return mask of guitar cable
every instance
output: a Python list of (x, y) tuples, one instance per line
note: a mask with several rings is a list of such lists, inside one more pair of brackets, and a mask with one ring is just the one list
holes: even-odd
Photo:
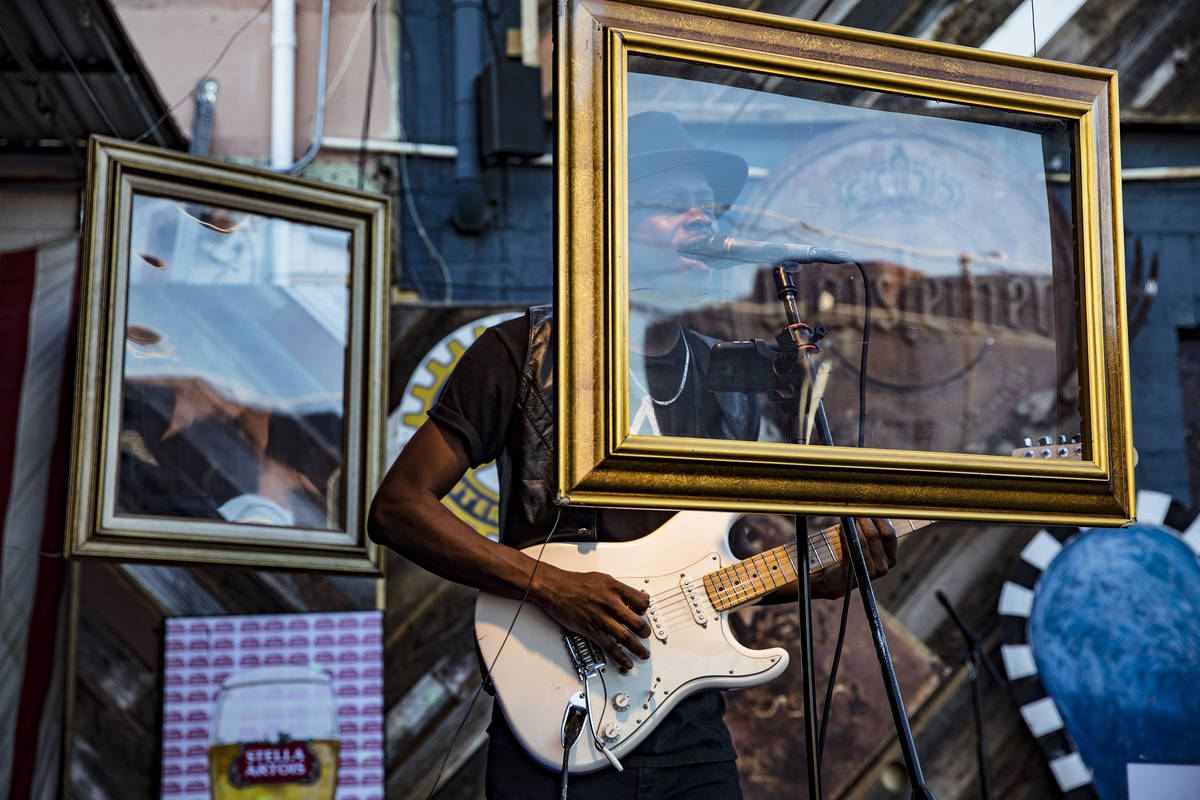
[(589, 716), (587, 705), (585, 683), (585, 691), (573, 695), (564, 713), (564, 717), (560, 734), (563, 747), (563, 758), (561, 770), (561, 785), (560, 800), (568, 800), (569, 759), (572, 748)]
[(552, 538), (561, 517), (561, 508), (559, 508), (549, 532), (541, 544), (535, 563), (516, 610), (498, 649), (490, 664), (485, 666), (485, 672), (467, 705), (459, 724), (452, 735), (436, 775), (425, 800), (431, 800), (439, 784), (455, 742), (462, 731), (473, 707), (485, 685), (491, 682), (491, 673), (527, 600), (537, 570), (541, 563), (544, 550)]
[(624, 768), (617, 757), (602, 741), (599, 735), (598, 730), (602, 722), (604, 714), (608, 704), (608, 695), (606, 683), (602, 672), (596, 671), (601, 682), (604, 701), (600, 717), (592, 726), (591, 721), (590, 692), (587, 691), (587, 677), (584, 678), (584, 694), (587, 707), (589, 722), (588, 726), (594, 745), (618, 772), (623, 772)]

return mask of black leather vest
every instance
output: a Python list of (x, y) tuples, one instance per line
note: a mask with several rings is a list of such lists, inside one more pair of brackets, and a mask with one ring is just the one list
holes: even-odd
[[(554, 539), (606, 538), (603, 531), (598, 531), (598, 513), (593, 509), (556, 505), (555, 418), (554, 364), (555, 360), (554, 329), (551, 306), (537, 306), (529, 309), (529, 338), (526, 356), (518, 385), (513, 419), (510, 423), (505, 449), (499, 461), (500, 487), (500, 539), (507, 544), (523, 547), (543, 541), (552, 525), (555, 530)], [(759, 424), (758, 405), (753, 395), (716, 391), (715, 396), (722, 413), (720, 428), (712, 438), (751, 440), (757, 439)], [(716, 340), (689, 330), (685, 330), (700, 380), (707, 373), (712, 347)]]

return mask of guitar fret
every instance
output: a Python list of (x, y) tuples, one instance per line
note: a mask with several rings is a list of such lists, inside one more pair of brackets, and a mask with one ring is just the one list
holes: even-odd
[(779, 556), (781, 552), (787, 557), (787, 548), (777, 547), (764, 554), (764, 557), (771, 559), (775, 566), (773, 571), (777, 570), (782, 578), (781, 582), (776, 581), (776, 589), (781, 586), (785, 587), (797, 579), (797, 577), (790, 558), (783, 562)]
[(731, 568), (727, 567), (719, 570), (721, 584), (724, 589), (726, 601), (733, 605), (740, 601), (738, 584), (735, 581)]
[(742, 561), (740, 561), (730, 567), (735, 577), (735, 583), (746, 600), (752, 599), (753, 583)]
[(729, 568), (720, 569), (721, 579), (721, 583), (725, 590), (725, 599), (732, 605), (741, 599), (738, 596), (738, 586), (733, 580), (732, 572)]
[[(749, 557), (705, 575), (702, 582), (716, 611), (726, 611), (756, 599), (767, 593), (790, 588), (798, 579), (795, 543), (789, 543)], [(841, 525), (834, 525), (809, 536), (809, 573), (815, 572), (839, 562), (843, 557), (839, 533)], [(893, 520), (893, 526), (897, 528), (897, 536), (903, 536), (929, 524), (929, 520)], [(824, 557), (820, 550), (822, 543), (826, 552)]]
[(832, 531), (839, 529), (835, 526), (829, 529), (820, 531), (820, 535), (830, 556), (831, 563), (836, 563), (840, 560), (834, 553), (830, 541), (827, 536), (827, 530)]
[(749, 573), (749, 579), (752, 587), (754, 588), (756, 596), (760, 596), (766, 594), (770, 591), (761, 575), (761, 560), (752, 557), (740, 562), (744, 565), (744, 570)]
[(765, 574), (771, 581), (771, 592), (779, 586), (775, 573), (775, 569), (771, 566), (766, 553), (761, 553), (753, 558), (759, 566), (760, 574)]
[(780, 562), (781, 569), (787, 580), (786, 586), (790, 584), (798, 579), (794, 561), (785, 548), (777, 548), (771, 552), (775, 554), (776, 561), (779, 561), (779, 554), (781, 553), (785, 556), (786, 560)]
[(721, 581), (720, 570), (704, 575), (704, 584), (710, 600), (713, 604), (714, 608), (718, 610), (726, 610), (731, 607), (727, 597), (724, 585)]

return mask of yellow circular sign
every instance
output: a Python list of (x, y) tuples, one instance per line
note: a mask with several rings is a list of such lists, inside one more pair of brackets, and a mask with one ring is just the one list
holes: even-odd
[[(445, 337), (424, 356), (408, 380), (399, 405), (389, 416), (387, 426), (389, 464), (427, 418), (429, 409), (437, 398), (444, 383), (466, 350), (487, 328), (517, 316), (521, 312), (507, 312), (486, 316), (462, 326)], [(468, 471), (443, 499), (443, 503), (458, 517), (481, 533), (493, 539), (498, 538), (499, 502), (499, 481), (495, 462), (490, 462)]]

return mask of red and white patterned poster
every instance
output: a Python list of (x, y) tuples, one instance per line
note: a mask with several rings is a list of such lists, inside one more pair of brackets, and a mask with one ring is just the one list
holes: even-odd
[(167, 620), (164, 675), (162, 797), (171, 800), (225, 800), (268, 797), (290, 800), (382, 800), (384, 791), (382, 612), (361, 612), (171, 618)]

